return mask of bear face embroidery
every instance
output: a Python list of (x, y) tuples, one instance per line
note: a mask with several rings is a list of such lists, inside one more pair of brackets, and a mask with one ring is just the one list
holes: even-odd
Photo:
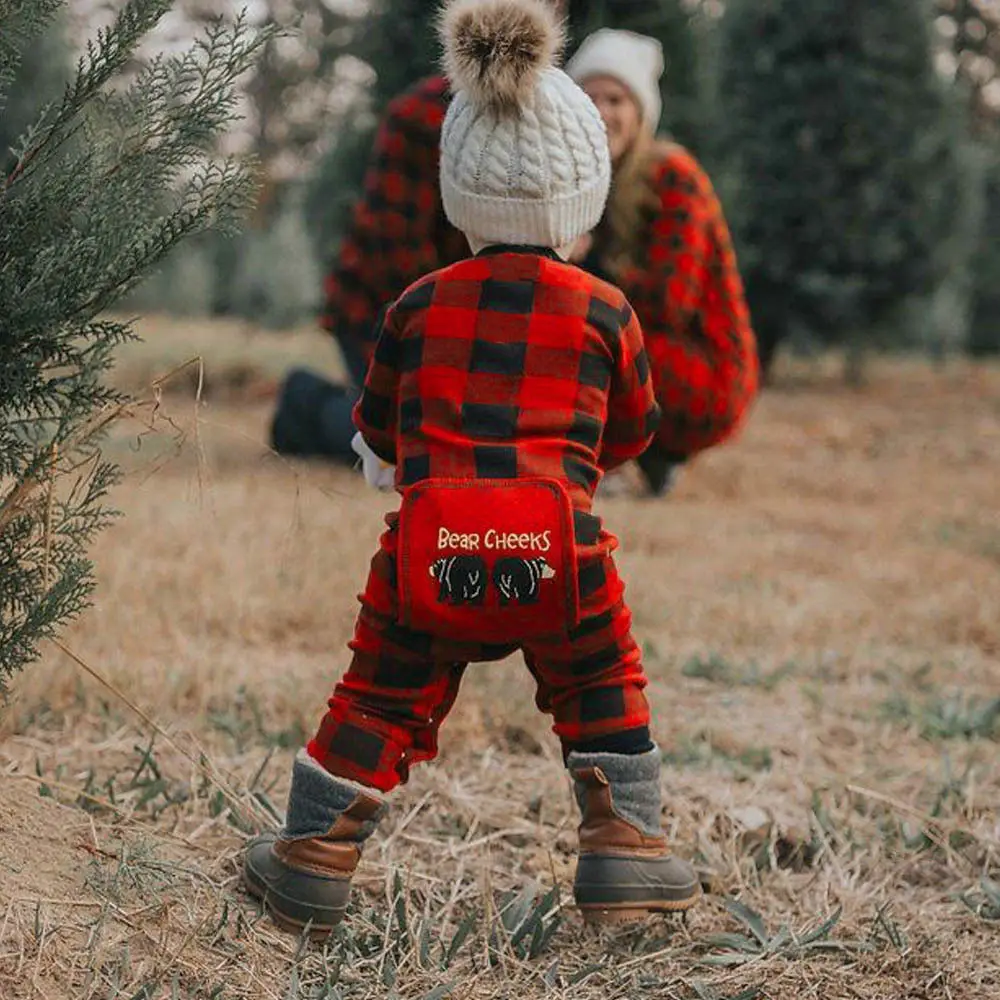
[(537, 603), (540, 598), (540, 580), (554, 578), (555, 572), (545, 559), (540, 557), (528, 559), (512, 557), (499, 560), (493, 569), (493, 582), (499, 592), (501, 606), (505, 606), (514, 601), (522, 605)]
[(485, 599), (487, 579), (487, 568), (484, 559), (474, 556), (452, 556), (437, 559), (430, 567), (430, 576), (439, 582), (438, 601), (443, 604), (460, 605), (464, 604), (482, 605)]

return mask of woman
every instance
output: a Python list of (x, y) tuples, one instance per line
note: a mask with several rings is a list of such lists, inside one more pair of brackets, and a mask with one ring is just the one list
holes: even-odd
[(729, 437), (742, 424), (756, 391), (758, 378), (756, 347), (726, 220), (708, 177), (688, 150), (656, 136), (661, 110), (659, 83), (664, 67), (662, 49), (657, 40), (627, 31), (603, 29), (587, 37), (567, 66), (567, 72), (591, 97), (605, 120), (613, 166), (612, 188), (606, 212), (589, 240), (578, 246), (577, 257), (582, 266), (607, 278), (627, 293), (643, 328), (656, 394), (664, 415), (653, 444), (639, 462), (652, 494), (661, 495), (669, 488), (674, 468), (690, 456)]

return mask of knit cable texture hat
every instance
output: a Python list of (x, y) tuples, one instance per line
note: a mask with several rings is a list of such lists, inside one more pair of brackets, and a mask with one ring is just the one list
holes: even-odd
[(665, 68), (663, 49), (659, 41), (651, 37), (624, 30), (600, 29), (587, 37), (567, 65), (567, 72), (577, 84), (597, 76), (607, 76), (617, 80), (631, 91), (641, 108), (644, 122), (652, 131), (657, 128), (663, 110), (659, 82)]
[(453, 0), (443, 8), (440, 24), (446, 73), (455, 92), (442, 128), (440, 178), (442, 198), (448, 220), (468, 236), (486, 243), (528, 244), (555, 248), (569, 245), (596, 226), (607, 202), (611, 171), (605, 128), (595, 105), (555, 63), (564, 35), (551, 5), (543, 0)]

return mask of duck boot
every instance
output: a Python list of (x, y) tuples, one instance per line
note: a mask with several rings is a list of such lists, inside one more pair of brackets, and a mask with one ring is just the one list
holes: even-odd
[(350, 882), (361, 856), (362, 846), (386, 810), (385, 798), (377, 791), (331, 775), (302, 749), (295, 759), (285, 827), (277, 834), (265, 834), (252, 840), (245, 851), (243, 877), (247, 890), (261, 901), (279, 926), (299, 933), (308, 924), (313, 935), (324, 936), (344, 918), (350, 894)]
[(642, 919), (652, 912), (679, 912), (694, 906), (703, 894), (693, 867), (671, 853), (661, 827), (660, 755), (656, 748), (646, 753), (631, 755), (608, 753), (570, 753), (568, 762), (582, 816), (579, 832), (579, 856), (574, 885), (575, 900), (587, 922), (614, 923)]

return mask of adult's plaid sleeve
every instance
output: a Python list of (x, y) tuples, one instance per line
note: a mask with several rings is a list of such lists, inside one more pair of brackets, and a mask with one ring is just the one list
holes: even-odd
[(372, 362), (369, 367), (364, 388), (353, 412), (354, 423), (373, 452), (386, 462), (395, 465), (399, 403), (399, 368), (400, 342), (395, 323), (395, 314), (390, 306), (383, 314), (377, 326), (378, 334)]
[(729, 437), (742, 422), (756, 393), (758, 374), (756, 346), (728, 228), (709, 178), (688, 152), (676, 146), (658, 169), (656, 184), (659, 204), (645, 261), (621, 275), (619, 282), (641, 318), (656, 394), (664, 413), (655, 437), (663, 450), (680, 455), (690, 455)]
[(364, 184), (364, 188), (335, 265), (325, 282), (325, 306), (321, 321), (324, 328), (361, 350), (369, 363), (374, 349), (375, 317), (383, 304), (398, 297), (416, 278), (441, 266), (448, 239), (437, 186), (440, 129), (447, 106), (447, 83), (441, 78), (432, 78), (392, 101), (378, 130)]
[(660, 409), (656, 400), (641, 328), (633, 310), (626, 304), (623, 315), (627, 318), (622, 330), (616, 366), (609, 393), (608, 412), (600, 459), (601, 466), (608, 471), (640, 456), (650, 443), (660, 418)]

